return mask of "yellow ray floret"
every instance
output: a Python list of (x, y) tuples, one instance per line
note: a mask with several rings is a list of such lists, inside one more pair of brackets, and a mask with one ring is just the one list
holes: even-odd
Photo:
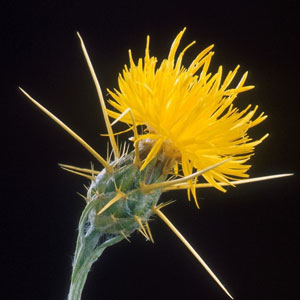
[[(194, 172), (216, 164), (230, 157), (229, 161), (209, 171), (202, 175), (208, 183), (220, 190), (224, 190), (220, 183), (227, 183), (231, 180), (249, 177), (246, 173), (250, 167), (246, 162), (250, 159), (255, 147), (265, 139), (267, 135), (258, 140), (252, 140), (248, 135), (248, 130), (262, 122), (267, 117), (262, 113), (254, 118), (258, 107), (247, 106), (244, 110), (240, 110), (233, 105), (234, 101), (239, 93), (250, 90), (254, 86), (244, 86), (248, 74), (246, 72), (235, 87), (230, 86), (240, 66), (229, 72), (222, 81), (222, 67), (220, 67), (215, 75), (208, 74), (208, 69), (213, 54), (211, 50), (213, 46), (208, 47), (200, 53), (187, 68), (182, 65), (182, 60), (185, 52), (194, 42), (190, 44), (175, 58), (182, 37), (185, 29), (177, 35), (172, 45), (168, 57), (158, 65), (157, 58), (149, 55), (149, 36), (147, 41), (144, 59), (140, 59), (135, 63), (129, 50), (129, 67), (125, 65), (123, 73), (119, 75), (119, 90), (109, 91), (111, 98), (110, 103), (117, 111), (108, 110), (109, 116), (116, 119), (127, 110), (131, 111), (136, 126), (142, 125), (146, 126), (146, 130), (135, 140), (135, 148), (140, 143), (146, 141), (153, 144), (141, 167), (142, 170), (155, 156), (160, 155), (173, 161), (171, 166), (176, 172), (179, 165), (184, 176), (188, 176)], [(133, 119), (125, 113), (119, 121), (133, 125)], [(195, 185), (196, 180), (190, 182), (191, 187)]]

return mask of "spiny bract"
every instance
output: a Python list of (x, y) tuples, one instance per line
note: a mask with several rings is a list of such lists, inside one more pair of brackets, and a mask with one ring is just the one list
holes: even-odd
[(138, 230), (148, 239), (153, 239), (149, 228), (148, 221), (153, 214), (153, 208), (157, 206), (157, 203), (162, 192), (161, 189), (154, 189), (148, 193), (144, 193), (141, 188), (141, 182), (148, 184), (156, 182), (161, 182), (166, 176), (162, 175), (162, 164), (156, 157), (142, 172), (138, 167), (133, 164), (134, 158), (133, 152), (123, 156), (113, 163), (115, 171), (111, 174), (107, 173), (105, 169), (100, 172), (91, 183), (86, 198), (87, 202), (93, 201), (97, 201), (96, 205), (89, 216), (92, 225), (103, 234), (112, 234), (116, 235), (121, 234), (127, 238), (133, 231)]

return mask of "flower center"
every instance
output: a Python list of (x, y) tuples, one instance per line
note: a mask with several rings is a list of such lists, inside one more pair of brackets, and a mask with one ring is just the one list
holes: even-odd
[(163, 143), (162, 147), (162, 151), (165, 156), (172, 159), (179, 161), (181, 157), (181, 153), (180, 152), (177, 148), (172, 141), (173, 140), (168, 139)]

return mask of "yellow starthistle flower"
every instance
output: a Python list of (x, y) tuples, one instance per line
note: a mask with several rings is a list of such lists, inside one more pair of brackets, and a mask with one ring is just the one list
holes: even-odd
[[(228, 88), (237, 73), (238, 67), (227, 75), (221, 84), (222, 68), (213, 76), (207, 73), (212, 55), (211, 46), (202, 51), (186, 69), (181, 64), (184, 53), (194, 42), (189, 45), (174, 59), (185, 28), (178, 35), (172, 44), (168, 59), (163, 60), (160, 66), (156, 68), (157, 58), (149, 56), (149, 36), (147, 40), (145, 58), (135, 65), (130, 52), (130, 67), (125, 66), (123, 74), (119, 76), (119, 89), (109, 93), (114, 98), (110, 102), (119, 112), (107, 110), (97, 78), (82, 39), (78, 34), (85, 57), (96, 87), (114, 156), (113, 162), (108, 155), (106, 160), (70, 128), (22, 89), (23, 94), (82, 145), (105, 168), (101, 171), (95, 171), (93, 165), (90, 169), (60, 164), (63, 169), (89, 179), (91, 182), (84, 197), (86, 204), (80, 219), (68, 300), (80, 300), (83, 288), (90, 268), (106, 248), (125, 239), (129, 240), (130, 235), (137, 230), (148, 240), (153, 240), (148, 221), (154, 214), (160, 217), (189, 250), (230, 298), (233, 298), (222, 283), (195, 250), (164, 214), (161, 209), (171, 202), (159, 203), (161, 194), (169, 190), (178, 189), (191, 190), (196, 201), (196, 188), (213, 186), (224, 191), (222, 186), (240, 184), (288, 176), (292, 174), (284, 174), (231, 181), (234, 179), (248, 177), (246, 173), (250, 166), (244, 164), (250, 157), (254, 149), (267, 135), (256, 141), (252, 141), (248, 136), (247, 131), (267, 118), (262, 114), (253, 120), (257, 107), (250, 111), (250, 106), (241, 111), (233, 107), (233, 102), (238, 94), (252, 88), (244, 85), (248, 73), (243, 75), (236, 88)], [(121, 152), (111, 126), (119, 120), (128, 124), (133, 131), (134, 149), (131, 153), (124, 147)], [(208, 183), (197, 183), (198, 176), (203, 176)], [(138, 133), (138, 125), (146, 126), (142, 133)], [(110, 124), (109, 116), (117, 119)], [(169, 175), (174, 175), (180, 177), (171, 179)]]
[(188, 67), (182, 66), (182, 59), (187, 49), (196, 42), (190, 44), (175, 58), (182, 37), (184, 33), (184, 28), (177, 36), (172, 44), (168, 58), (163, 60), (159, 66), (157, 58), (149, 54), (149, 39), (148, 35), (144, 59), (139, 59), (136, 65), (129, 50), (130, 65), (124, 67), (123, 73), (119, 75), (119, 90), (108, 91), (113, 99), (110, 104), (120, 112), (107, 111), (111, 117), (118, 118), (123, 122), (132, 125), (134, 121), (129, 114), (124, 114), (129, 108), (132, 113), (136, 125), (145, 125), (146, 129), (135, 141), (135, 145), (144, 141), (152, 144), (152, 149), (148, 154), (142, 165), (142, 169), (156, 156), (160, 154), (172, 160), (170, 166), (177, 172), (177, 165), (181, 164), (182, 171), (185, 176), (192, 174), (194, 170), (200, 170), (220, 162), (227, 158), (231, 158), (229, 161), (207, 172), (202, 175), (209, 183), (220, 190), (225, 191), (219, 183), (227, 183), (231, 180), (248, 177), (246, 173), (251, 166), (244, 164), (250, 159), (255, 147), (266, 138), (267, 134), (259, 140), (253, 141), (248, 135), (248, 130), (262, 122), (267, 117), (262, 113), (254, 119), (254, 115), (258, 107), (251, 109), (251, 104), (241, 111), (232, 105), (238, 94), (250, 90), (254, 86), (245, 86), (247, 71), (243, 76), (236, 87), (229, 87), (240, 66), (229, 72), (222, 82), (222, 65), (214, 76), (208, 71), (213, 54), (211, 45), (197, 55)]

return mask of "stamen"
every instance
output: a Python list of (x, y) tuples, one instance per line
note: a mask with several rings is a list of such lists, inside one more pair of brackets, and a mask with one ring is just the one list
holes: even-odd
[(113, 173), (113, 168), (109, 165), (107, 161), (90, 146), (80, 137), (72, 130), (59, 119), (43, 106), (40, 104), (35, 100), (26, 92), (20, 87), (19, 86), (20, 91), (30, 100), (54, 121), (59, 125), (67, 132), (76, 140), (88, 151), (100, 162), (107, 171), (109, 173)]
[(209, 274), (217, 283), (230, 298), (233, 299), (233, 298), (224, 286), (209, 267), (194, 249), (189, 243), (175, 227), (165, 215), (156, 207), (153, 207), (153, 212), (158, 215), (175, 234), (195, 257), (205, 269)]

